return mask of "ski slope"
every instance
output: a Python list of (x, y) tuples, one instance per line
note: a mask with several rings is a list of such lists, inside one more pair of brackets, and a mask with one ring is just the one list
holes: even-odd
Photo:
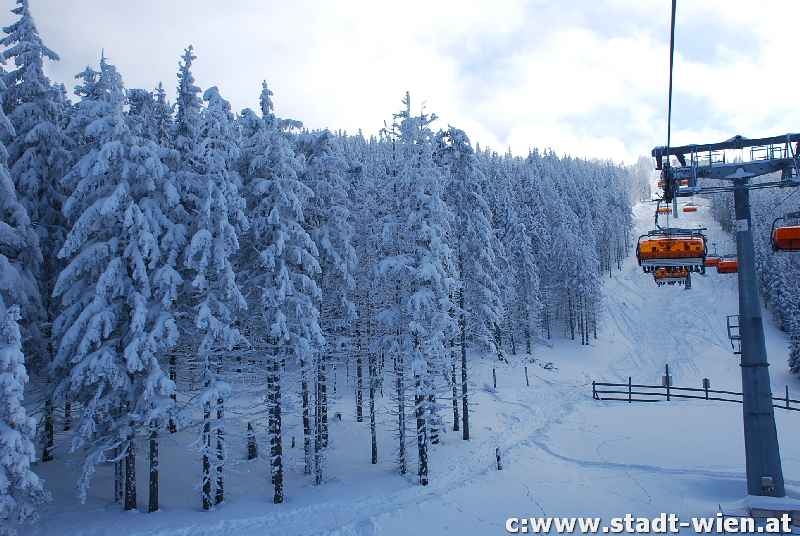
[[(725, 334), (725, 316), (737, 312), (736, 275), (693, 276), (692, 289), (655, 286), (651, 275), (644, 275), (631, 257), (620, 272), (614, 272), (605, 285), (605, 310), (598, 338), (587, 348), (566, 340), (536, 349), (536, 359), (555, 363), (553, 371), (530, 364), (531, 387), (526, 387), (521, 359), (506, 367), (488, 358), (473, 360), (473, 440), (462, 442), (459, 433), (448, 432), (432, 450), (430, 486), (417, 486), (413, 461), (405, 478), (395, 472), (388, 393), (379, 418), (379, 465), (369, 464), (369, 423), (355, 423), (352, 397), (339, 394), (330, 413), (342, 412), (342, 421), (331, 422), (332, 446), (325, 485), (316, 487), (302, 473), (302, 448), (297, 423), (287, 423), (287, 434), (298, 436), (298, 449), (287, 448), (287, 503), (273, 506), (265, 460), (241, 461), (228, 468), (225, 504), (211, 512), (201, 512), (195, 484), (200, 474), (199, 458), (188, 449), (195, 435), (177, 434), (162, 440), (162, 511), (153, 514), (123, 513), (110, 500), (110, 471), (99, 473), (86, 505), (80, 505), (74, 495), (77, 468), (63, 451), (55, 463), (37, 466), (57, 500), (43, 509), (40, 524), (24, 529), (23, 534), (105, 534), (215, 536), (226, 534), (291, 536), (322, 535), (352, 536), (426, 534), (501, 535), (507, 516), (570, 515), (654, 515), (671, 511), (683, 516), (714, 514), (720, 505), (737, 501), (746, 494), (740, 405), (696, 400), (644, 405), (594, 401), (591, 396), (591, 380), (658, 383), (667, 362), (677, 386), (700, 386), (701, 378), (710, 377), (713, 388), (740, 390), (739, 366)], [(800, 415), (776, 410), (788, 494), (800, 496), (800, 457), (794, 448), (800, 436)], [(764, 313), (773, 392), (782, 393), (785, 385), (799, 395), (800, 385), (786, 370), (787, 341)], [(709, 238), (720, 254), (733, 252), (733, 242), (712, 220), (702, 199), (699, 213), (680, 216), (680, 227), (707, 226)], [(653, 205), (636, 205), (636, 236), (652, 228)], [(139, 462), (140, 506), (146, 506), (146, 463)], [(243, 437), (231, 434), (231, 457), (243, 458)], [(501, 448), (504, 470), (495, 470), (495, 447)], [(497, 366), (498, 389), (490, 388), (492, 365)]]

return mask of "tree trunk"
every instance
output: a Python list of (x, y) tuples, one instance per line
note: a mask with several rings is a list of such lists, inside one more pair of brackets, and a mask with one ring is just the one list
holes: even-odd
[(451, 373), (452, 395), (453, 419), (453, 431), (460, 431), (460, 420), (458, 402), (458, 383), (456, 373), (456, 358), (454, 348), (455, 343), (453, 339), (450, 340), (451, 352)]
[(429, 392), (427, 399), (427, 410), (428, 418), (427, 423), (429, 434), (430, 444), (434, 445), (438, 445), (440, 441), (439, 434), (439, 422), (438, 409), (436, 406), (435, 394)]
[(50, 399), (49, 395), (45, 403), (44, 414), (44, 445), (42, 457), (42, 461), (46, 462), (54, 460), (54, 406), (51, 397)]
[(274, 490), (273, 503), (278, 504), (284, 501), (283, 486), (282, 443), (281, 418), (280, 360), (274, 355), (268, 375), (268, 392), (269, 414), (270, 456), (271, 477)]
[(248, 422), (247, 427), (247, 459), (250, 460), (256, 459), (258, 456), (258, 451), (256, 437), (252, 424), (253, 423)]
[(461, 355), (461, 387), (462, 409), (462, 436), (463, 440), (470, 440), (468, 403), (468, 382), (467, 359), (466, 330), (466, 325), (464, 310), (464, 299), (463, 292), (460, 292), (460, 307), (461, 311), (460, 315)]
[(581, 307), (583, 318), (584, 344), (588, 346), (589, 344), (589, 318), (587, 301), (585, 297), (581, 301)]
[(574, 307), (571, 295), (568, 299), (568, 316), (570, 335), (571, 340), (575, 340), (575, 322)]
[(371, 446), (371, 464), (378, 464), (378, 452), (376, 426), (375, 401), (377, 377), (376, 370), (376, 357), (373, 352), (369, 352), (368, 357), (369, 391), (369, 414), (370, 424)]
[(362, 358), (361, 353), (363, 350), (363, 345), (360, 345), (359, 352), (356, 361), (356, 418), (357, 422), (363, 422), (363, 383)]
[(399, 440), (398, 461), (401, 474), (406, 474), (407, 470), (406, 449), (406, 439), (405, 434), (406, 430), (405, 417), (405, 403), (404, 366), (402, 352), (396, 356), (395, 361), (396, 394), (398, 418), (398, 436)]
[(495, 323), (494, 328), (495, 339), (497, 356), (499, 361), (504, 362), (508, 362), (504, 356), (503, 350), (502, 331), (500, 325), (497, 323)]
[(217, 400), (217, 411), (216, 416), (217, 420), (216, 443), (216, 483), (215, 496), (214, 500), (215, 504), (221, 504), (224, 500), (224, 426), (223, 422), (224, 416), (224, 401), (221, 396)]
[[(210, 402), (205, 402), (203, 412), (203, 428), (202, 441), (203, 445), (202, 460), (202, 510), (208, 510), (212, 507), (211, 493), (212, 495), (211, 469), (210, 458), (211, 442), (210, 417), (211, 419)], [(210, 384), (206, 383), (207, 388)]]
[[(174, 405), (178, 404), (177, 403), (177, 369), (176, 358), (174, 354), (171, 354), (169, 361), (169, 379), (175, 383), (175, 389), (170, 396)], [(171, 415), (168, 422), (168, 429), (169, 433), (176, 433), (177, 429), (177, 425), (175, 420)]]
[(116, 447), (113, 452), (115, 461), (114, 464), (114, 502), (122, 503), (124, 498), (124, 476), (123, 461), (117, 458), (121, 455), (121, 451), (120, 447)]
[(72, 407), (70, 401), (66, 399), (64, 406), (64, 415), (63, 430), (68, 432), (71, 428), (72, 420)]
[(158, 441), (158, 435), (157, 426), (153, 425), (150, 432), (149, 443), (149, 470), (148, 507), (148, 512), (155, 512), (159, 510), (159, 464)]
[(419, 465), (418, 467), (419, 483), (423, 486), (428, 485), (428, 463), (427, 436), (425, 412), (426, 398), (423, 391), (422, 379), (418, 374), (415, 379), (416, 386), (415, 403), (416, 424), (417, 430), (418, 460)]
[(526, 342), (526, 351), (528, 355), (532, 355), (532, 344), (530, 326), (530, 320), (526, 316), (524, 333)]
[(305, 359), (301, 359), (301, 387), (302, 409), (302, 417), (304, 440), (303, 438), (304, 456), (304, 474), (310, 475), (312, 471), (311, 434), (308, 385), (306, 377), (307, 376)]
[(321, 370), (322, 368), (321, 357), (320, 355), (316, 365), (315, 397), (314, 448), (314, 479), (315, 485), (320, 485), (323, 479), (322, 438), (322, 382), (324, 376)]
[(551, 332), (550, 313), (549, 304), (545, 303), (544, 311), (544, 315), (546, 332), (547, 339), (551, 341)]
[(136, 483), (135, 460), (135, 442), (133, 434), (128, 437), (127, 448), (127, 454), (125, 460), (125, 483), (124, 510), (133, 510), (137, 508), (137, 494)]
[(324, 356), (319, 356), (322, 358), (318, 365), (318, 372), (317, 376), (320, 404), (319, 403), (320, 417), (320, 448), (327, 448), (328, 444), (328, 409), (327, 386), (327, 378), (326, 361)]

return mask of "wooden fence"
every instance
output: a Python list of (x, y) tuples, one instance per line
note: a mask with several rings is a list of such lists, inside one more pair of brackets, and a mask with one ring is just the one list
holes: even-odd
[[(659, 385), (633, 384), (630, 376), (627, 383), (592, 382), (592, 395), (595, 400), (610, 400), (631, 402), (655, 402), (670, 401), (674, 399), (690, 399), (742, 403), (742, 393), (733, 391), (711, 389), (709, 379), (703, 379), (703, 386), (700, 388), (672, 386), (668, 375), (665, 380)], [(788, 384), (785, 389), (785, 397), (772, 396), (773, 408), (795, 411), (800, 411), (800, 400), (790, 398)]]

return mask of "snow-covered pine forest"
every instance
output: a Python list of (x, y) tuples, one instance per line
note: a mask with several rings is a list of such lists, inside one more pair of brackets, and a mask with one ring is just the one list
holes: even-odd
[[(797, 208), (795, 193), (781, 190), (765, 190), (752, 196), (752, 220), (754, 227), (754, 241), (757, 262), (756, 267), (759, 278), (761, 295), (769, 308), (776, 323), (790, 338), (789, 367), (792, 373), (800, 373), (800, 295), (797, 291), (797, 282), (800, 277), (800, 258), (793, 255), (778, 255), (773, 253), (770, 237), (775, 218)], [(712, 209), (714, 216), (726, 231), (731, 232), (734, 228), (734, 211), (732, 196), (712, 195)], [(733, 253), (733, 251), (719, 251), (720, 254)]]
[[(198, 509), (214, 509), (226, 500), (229, 465), (242, 459), (238, 444), (246, 441), (246, 455), (271, 482), (272, 503), (285, 502), (297, 485), (285, 470), (285, 452), (296, 445), (303, 450), (303, 478), (323, 487), (331, 473), (329, 423), (338, 418), (329, 405), (347, 390), (354, 394), (348, 412), (370, 429), (371, 455), (363, 465), (391, 458), (399, 475), (412, 474), (421, 487), (437, 477), (430, 454), (444, 432), (470, 439), (472, 417), (482, 410), (472, 402), (474, 360), (537, 365), (537, 348), (556, 337), (588, 346), (603, 319), (600, 281), (621, 267), (631, 242), (632, 204), (643, 194), (631, 168), (533, 150), (523, 157), (478, 147), (456, 126), (442, 125), (399, 87), (397, 110), (387, 110), (386, 128), (374, 135), (306, 130), (300, 120), (280, 118), (280, 98), (263, 82), (259, 110), (231, 110), (223, 80), (194, 80), (193, 65), (203, 57), (190, 46), (175, 57), (177, 79), (153, 82), (153, 88), (127, 88), (113, 61), (113, 48), (76, 76), (74, 88), (52, 83), (46, 68), (60, 58), (39, 34), (27, 0), (17, 0), (12, 22), (4, 27), (0, 167), (0, 514), (5, 532), (36, 517), (37, 506), (48, 500), (48, 486), (36, 473), (65, 455), (80, 466), (74, 492), (84, 499), (99, 474), (113, 475), (113, 487), (101, 491), (121, 509), (159, 510), (159, 484), (174, 478), (170, 466), (159, 464), (159, 447), (175, 433), (195, 475), (185, 494), (195, 494)], [(148, 481), (136, 481), (137, 466), (147, 465)], [(394, 442), (378, 442), (387, 427)]]

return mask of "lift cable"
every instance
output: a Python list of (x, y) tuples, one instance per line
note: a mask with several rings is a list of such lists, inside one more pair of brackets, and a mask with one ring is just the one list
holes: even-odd
[(790, 193), (784, 197), (784, 199), (779, 202), (774, 206), (774, 210), (776, 211), (790, 198), (797, 193), (800, 189), (796, 188)]
[(666, 146), (669, 151), (671, 140), (671, 115), (672, 103), (673, 81), (674, 50), (675, 30), (675, 24), (676, 4), (677, 0), (672, 0), (671, 15), (670, 46), (669, 73), (668, 113), (667, 132), (667, 141)]

